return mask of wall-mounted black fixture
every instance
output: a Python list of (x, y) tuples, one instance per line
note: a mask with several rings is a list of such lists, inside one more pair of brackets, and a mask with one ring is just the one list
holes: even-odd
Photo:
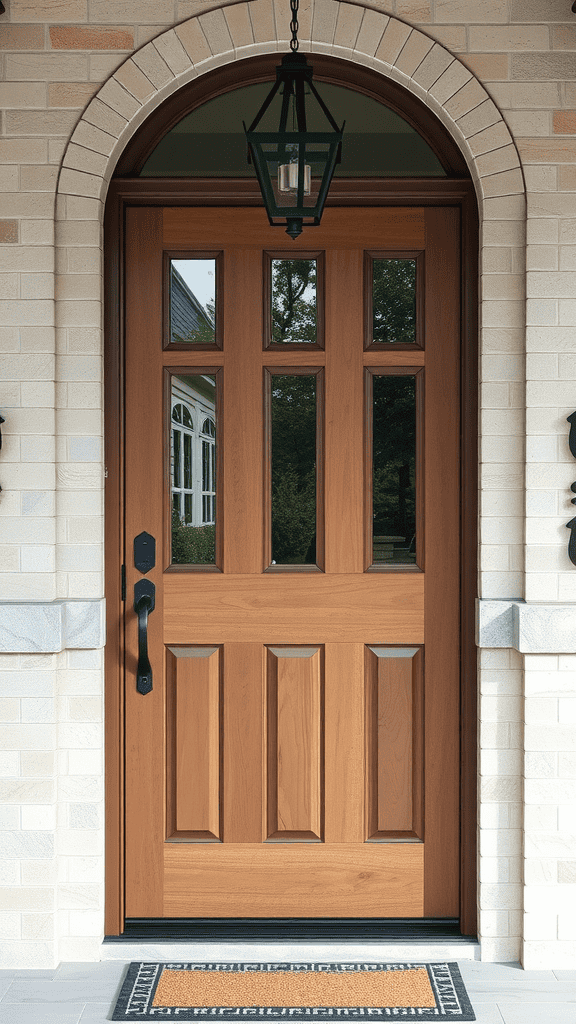
[(1, 2), (1, 0), (0, 1), (0, 15), (5, 13), (5, 7), (4, 3)]
[[(572, 563), (576, 566), (576, 518), (573, 518), (566, 526), (571, 531), (568, 548), (569, 557)], [(576, 460), (576, 411), (567, 417), (568, 422), (570, 423), (569, 446), (572, 455)], [(576, 481), (571, 486), (572, 493), (576, 493)], [(576, 505), (576, 498), (572, 498), (571, 502)], [(575, 1), (573, 8), (576, 14), (576, 0)]]

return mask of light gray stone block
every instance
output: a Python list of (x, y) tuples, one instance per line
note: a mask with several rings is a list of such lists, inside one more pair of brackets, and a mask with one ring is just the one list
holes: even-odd
[(508, 648), (513, 647), (514, 625), (513, 612), (514, 602), (506, 600), (477, 600), (476, 637), (477, 646), (487, 648)]
[(514, 607), (515, 625), (515, 646), (521, 653), (576, 653), (576, 607), (572, 605), (523, 605), (519, 604)]
[(56, 653), (66, 649), (95, 649), (105, 646), (105, 600), (87, 601), (0, 603), (0, 653)]
[(476, 635), (477, 646), (485, 648), (511, 648), (527, 654), (568, 654), (576, 652), (576, 607), (572, 605), (550, 604), (528, 604), (522, 601), (492, 600), (477, 600)]

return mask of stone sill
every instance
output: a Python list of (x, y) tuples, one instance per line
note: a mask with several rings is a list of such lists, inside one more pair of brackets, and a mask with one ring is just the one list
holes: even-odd
[(527, 654), (572, 654), (576, 652), (576, 605), (556, 604), (528, 604), (521, 600), (500, 600), (478, 599), (476, 607), (476, 644), (483, 648), (512, 648)]
[(7, 603), (0, 603), (0, 653), (56, 653), (68, 649), (98, 649), (105, 645), (105, 600), (81, 601)]

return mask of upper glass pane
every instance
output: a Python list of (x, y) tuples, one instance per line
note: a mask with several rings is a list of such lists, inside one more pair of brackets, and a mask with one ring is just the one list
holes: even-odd
[(169, 332), (170, 342), (180, 344), (215, 344), (216, 266), (216, 259), (191, 259), (170, 260), (170, 313)]
[[(150, 155), (139, 174), (149, 177), (255, 177), (254, 167), (246, 162), (246, 138), (241, 123), (250, 124), (270, 90), (273, 82), (245, 86), (210, 100), (186, 116), (167, 133)], [(338, 123), (346, 122), (342, 150), (342, 162), (336, 165), (335, 175), (340, 177), (391, 176), (441, 177), (446, 175), (433, 150), (411, 125), (400, 116), (376, 100), (342, 86), (315, 82), (320, 94)], [(276, 131), (279, 125), (274, 101), (259, 126), (260, 131)], [(311, 109), (308, 127), (309, 131), (325, 131), (325, 123), (315, 123), (315, 104)]]
[(271, 398), (271, 509), (272, 565), (316, 564), (316, 446), (317, 442), (316, 419), (317, 377), (312, 374), (272, 374)]
[(376, 343), (404, 344), (416, 342), (416, 261), (412, 259), (401, 259), (387, 258), (373, 260), (372, 267), (372, 341)]
[(384, 565), (416, 564), (416, 384), (414, 375), (383, 375), (373, 376), (373, 564)]
[[(171, 508), (171, 532), (172, 564), (215, 564), (216, 484), (216, 451), (217, 435), (216, 412), (216, 383), (214, 375), (173, 375), (171, 381), (172, 414), (170, 448)], [(200, 426), (200, 431), (194, 428), (195, 421)]]
[(272, 342), (281, 344), (302, 343), (314, 344), (317, 340), (317, 263), (316, 259), (272, 259), (271, 282), (271, 306)]

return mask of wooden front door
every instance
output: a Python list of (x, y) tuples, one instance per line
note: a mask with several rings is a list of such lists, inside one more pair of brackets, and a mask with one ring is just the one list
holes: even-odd
[[(453, 208), (328, 208), (319, 228), (305, 230), (295, 243), (268, 225), (262, 209), (128, 208), (126, 234), (126, 389), (125, 888), (126, 918), (455, 918), (459, 911), (459, 212)], [(144, 578), (155, 586), (155, 606), (148, 618), (148, 649), (153, 678), (150, 693), (137, 692), (138, 636), (134, 588)], [(172, 269), (195, 260), (217, 281), (214, 305)], [(135, 567), (132, 543), (143, 531), (156, 539), (155, 566), (143, 572)]]

